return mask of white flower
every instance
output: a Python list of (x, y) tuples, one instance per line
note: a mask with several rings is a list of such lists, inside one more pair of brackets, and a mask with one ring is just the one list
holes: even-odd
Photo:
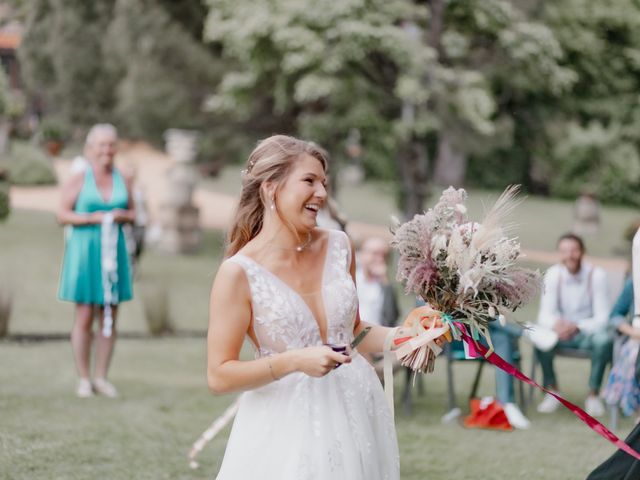
[(460, 287), (463, 294), (472, 289), (474, 293), (474, 298), (478, 293), (478, 286), (482, 280), (484, 276), (484, 270), (482, 264), (470, 269), (460, 276)]
[(432, 241), (432, 254), (433, 258), (437, 257), (441, 250), (447, 250), (447, 239), (446, 235), (439, 234), (435, 236)]
[(467, 209), (466, 206), (460, 203), (455, 205), (455, 210), (464, 215), (467, 213)]

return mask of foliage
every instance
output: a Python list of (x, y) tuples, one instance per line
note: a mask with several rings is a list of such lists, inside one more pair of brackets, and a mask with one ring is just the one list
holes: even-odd
[[(530, 17), (524, 9), (506, 0), (480, 0), (469, 2), (428, 2), (429, 9), (414, 1), (295, 2), (280, 0), (256, 8), (253, 1), (210, 0), (205, 36), (217, 44), (236, 67), (225, 75), (209, 105), (214, 109), (248, 121), (259, 115), (271, 115), (278, 130), (309, 137), (327, 146), (338, 160), (344, 160), (343, 151), (347, 133), (354, 128), (360, 130), (365, 170), (372, 176), (398, 178), (398, 164), (406, 163), (416, 144), (428, 145), (439, 162), (443, 141), (462, 156), (485, 155), (499, 148), (508, 149), (513, 145), (514, 125), (519, 119), (512, 112), (515, 99), (555, 97), (563, 94), (575, 80), (573, 71), (560, 64), (563, 53), (552, 31)], [(421, 154), (413, 163), (427, 163), (429, 155)]]
[(46, 114), (52, 114), (73, 126), (85, 128), (95, 123), (107, 121), (117, 124), (123, 136), (140, 137), (159, 142), (165, 129), (172, 127), (208, 129), (214, 119), (203, 113), (201, 105), (217, 73), (218, 63), (215, 56), (200, 41), (201, 22), (195, 14), (203, 8), (198, 0), (182, 1), (182, 9), (165, 0), (109, 0), (102, 2), (37, 0), (22, 6), (25, 17), (25, 34), (19, 53), (24, 79), (30, 91), (44, 98)]
[(63, 2), (56, 0), (35, 0), (25, 5), (25, 32), (18, 52), (23, 78), (29, 90), (42, 95), (49, 109), (74, 125), (89, 125), (96, 122), (114, 120), (111, 113), (114, 102), (114, 83), (116, 79), (110, 71), (105, 69), (104, 40), (116, 0), (93, 2), (78, 0)]
[(46, 117), (39, 123), (37, 135), (39, 140), (44, 143), (49, 141), (64, 142), (68, 140), (70, 135), (69, 127), (63, 119), (52, 117)]
[[(364, 150), (363, 161), (369, 171), (389, 171), (379, 166), (393, 162), (399, 144), (406, 135), (399, 126), (403, 95), (419, 94), (415, 78), (426, 73), (432, 54), (402, 26), (402, 20), (425, 21), (426, 11), (408, 0), (391, 1), (299, 2), (283, 0), (258, 5), (248, 1), (210, 0), (205, 37), (221, 47), (223, 54), (235, 68), (229, 70), (223, 78), (216, 94), (209, 100), (209, 108), (224, 113), (253, 128), (251, 132), (260, 136), (276, 132), (295, 134), (317, 141), (330, 150), (335, 160), (343, 161), (347, 132), (354, 128), (359, 129)], [(428, 118), (420, 118), (419, 128), (426, 130), (430, 127)], [(271, 119), (256, 125), (255, 119), (266, 116)]]
[(203, 129), (212, 119), (202, 111), (202, 103), (217, 75), (218, 63), (209, 50), (176, 20), (155, 0), (140, 0), (130, 1), (116, 0), (114, 15), (105, 38), (106, 59), (119, 80), (115, 87), (116, 97), (114, 114), (118, 123), (128, 135), (159, 141), (167, 128)]
[(550, 159), (553, 173), (549, 178), (552, 193), (564, 196), (576, 196), (584, 187), (592, 191), (603, 201), (640, 205), (640, 117), (638, 113), (640, 104), (640, 5), (636, 2), (618, 2), (610, 0), (593, 4), (587, 0), (572, 0), (549, 5), (545, 11), (546, 20), (556, 33), (567, 56), (567, 62), (577, 75), (577, 81), (569, 95), (562, 98), (555, 116), (561, 120), (550, 122), (548, 136), (552, 146)]
[(17, 141), (11, 143), (10, 151), (6, 153), (3, 162), (7, 167), (10, 183), (17, 185), (46, 185), (55, 184), (57, 180), (53, 165), (41, 149), (29, 143)]
[(159, 140), (166, 127), (197, 128), (209, 138), (202, 157), (212, 164), (241, 158), (256, 139), (275, 133), (288, 133), (315, 140), (332, 152), (334, 167), (350, 160), (345, 152), (348, 131), (359, 130), (363, 153), (361, 160), (369, 178), (395, 179), (400, 199), (426, 191), (427, 174), (440, 175), (442, 169), (453, 171), (452, 181), (500, 188), (515, 181), (531, 191), (573, 197), (585, 186), (605, 201), (639, 204), (637, 171), (640, 157), (640, 5), (636, 2), (573, 0), (546, 3), (541, 0), (386, 0), (301, 1), (197, 0), (107, 0), (100, 2), (45, 0), (15, 2), (24, 14), (26, 30), (20, 52), (22, 72), (30, 91), (41, 94), (47, 111), (63, 117), (73, 128), (107, 120), (119, 124), (124, 135)]

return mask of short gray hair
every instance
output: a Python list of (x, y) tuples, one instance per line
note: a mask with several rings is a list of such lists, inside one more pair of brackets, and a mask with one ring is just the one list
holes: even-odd
[(117, 130), (115, 126), (109, 123), (100, 123), (92, 126), (88, 132), (86, 138), (85, 143), (86, 145), (90, 144), (95, 141), (96, 136), (101, 133), (106, 133), (114, 135), (117, 139), (118, 135)]

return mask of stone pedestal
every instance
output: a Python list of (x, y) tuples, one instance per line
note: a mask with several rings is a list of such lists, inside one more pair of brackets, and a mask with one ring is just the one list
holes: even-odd
[(582, 194), (576, 201), (574, 208), (573, 231), (575, 234), (583, 236), (593, 235), (598, 232), (600, 225), (600, 210), (599, 203), (593, 194)]
[(184, 130), (172, 129), (165, 132), (166, 147), (167, 153), (177, 162), (167, 171), (168, 187), (161, 209), (159, 219), (162, 231), (158, 246), (162, 250), (173, 253), (193, 253), (199, 249), (202, 237), (199, 221), (199, 209), (193, 205), (192, 198), (198, 176), (192, 162), (197, 152), (198, 132)]

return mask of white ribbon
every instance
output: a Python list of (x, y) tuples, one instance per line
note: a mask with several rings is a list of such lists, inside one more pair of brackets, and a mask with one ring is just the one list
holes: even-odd
[(390, 410), (392, 418), (393, 420), (394, 416), (393, 369), (393, 355), (391, 351), (392, 343), (398, 330), (398, 327), (394, 327), (388, 332), (383, 343), (383, 361), (384, 383), (384, 388), (385, 394)]
[(110, 211), (104, 214), (101, 225), (101, 268), (103, 292), (104, 312), (103, 326), (102, 333), (104, 337), (112, 337), (113, 320), (112, 305), (117, 305), (119, 301), (118, 296), (117, 246), (118, 242), (118, 231), (117, 224), (114, 224), (114, 216)]
[(226, 409), (221, 416), (215, 419), (208, 429), (203, 432), (193, 445), (188, 455), (189, 464), (192, 469), (197, 469), (199, 466), (195, 459), (198, 454), (204, 447), (210, 441), (234, 418), (238, 410), (241, 397), (238, 397), (233, 403), (233, 404)]
[(417, 349), (425, 345), (437, 356), (441, 353), (442, 349), (435, 344), (434, 340), (446, 333), (449, 329), (448, 325), (436, 328), (432, 328), (421, 334), (405, 342), (397, 349), (393, 353), (391, 350), (392, 344), (398, 330), (398, 327), (391, 329), (384, 340), (383, 349), (383, 356), (384, 386), (385, 394), (391, 413), (393, 419), (394, 417), (394, 396), (393, 373), (394, 353), (397, 359), (401, 359)]
[(399, 348), (395, 350), (396, 357), (400, 359), (408, 355), (415, 350), (425, 345), (427, 345), (433, 352), (436, 356), (441, 353), (442, 349), (435, 344), (434, 340), (445, 334), (450, 328), (446, 325), (442, 327), (431, 328), (419, 335), (403, 343)]

